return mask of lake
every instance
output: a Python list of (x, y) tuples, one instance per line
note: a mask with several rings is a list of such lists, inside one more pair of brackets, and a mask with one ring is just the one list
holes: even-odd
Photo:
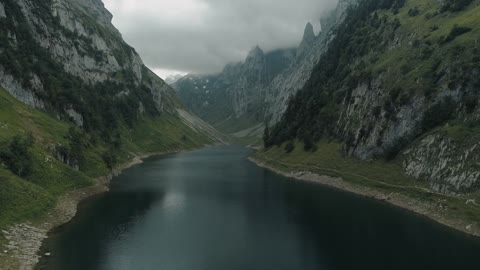
[(412, 269), (480, 269), (480, 240), (456, 231), (405, 210), (371, 199), (319, 185), (289, 179), (259, 167), (246, 158), (254, 152), (240, 146), (218, 146), (185, 153), (173, 154), (147, 159), (144, 163), (127, 170), (111, 182), (111, 192), (100, 195), (81, 204), (78, 214), (73, 221), (58, 229), (44, 245), (53, 256), (41, 262), (38, 269), (79, 270), (260, 270), (339, 270), (366, 269), (371, 270)]

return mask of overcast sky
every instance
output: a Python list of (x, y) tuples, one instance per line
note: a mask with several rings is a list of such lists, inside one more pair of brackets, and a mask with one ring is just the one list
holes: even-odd
[(302, 37), (304, 28), (307, 22), (314, 24), (316, 31), (320, 31), (319, 18), (329, 10), (333, 8), (338, 0), (104, 0), (106, 6), (114, 15), (114, 24), (121, 32), (125, 40), (136, 49), (146, 64), (162, 77), (178, 73), (211, 73), (220, 71), (225, 64), (243, 60), (250, 49), (257, 45), (266, 51), (281, 48), (297, 46)]

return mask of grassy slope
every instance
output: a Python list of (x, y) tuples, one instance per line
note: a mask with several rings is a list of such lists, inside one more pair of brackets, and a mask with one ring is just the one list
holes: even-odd
[[(459, 60), (464, 63), (469, 63), (472, 59), (458, 59), (458, 57), (474, 56), (473, 49), (478, 48), (477, 44), (480, 37), (480, 1), (474, 1), (466, 10), (458, 12), (447, 12), (438, 14), (440, 4), (435, 0), (409, 0), (406, 5), (398, 14), (394, 14), (390, 11), (385, 11), (379, 14), (399, 19), (401, 25), (397, 31), (400, 35), (409, 36), (412, 42), (418, 41), (418, 45), (408, 46), (402, 46), (385, 52), (379, 55), (370, 55), (371, 61), (369, 67), (373, 73), (382, 73), (386, 71), (387, 81), (391, 81), (390, 89), (398, 88), (422, 91), (433, 88), (430, 85), (424, 85), (425, 80), (421, 79), (426, 75), (431, 75), (433, 69), (440, 61), (442, 65), (448, 65)], [(438, 42), (448, 35), (455, 25), (472, 28), (471, 32), (459, 36), (452, 41), (443, 45)], [(426, 48), (434, 53), (428, 58), (419, 57)], [(416, 8), (421, 12), (415, 16), (408, 15), (409, 9)]]
[(323, 141), (319, 143), (317, 152), (304, 152), (302, 143), (297, 143), (293, 152), (287, 154), (283, 147), (273, 147), (268, 150), (262, 150), (256, 153), (255, 157), (280, 170), (285, 172), (308, 171), (321, 175), (326, 175), (336, 177), (340, 177), (349, 183), (374, 189), (386, 194), (393, 193), (399, 193), (420, 201), (433, 205), (440, 206), (438, 205), (446, 206), (446, 210), (442, 210), (445, 217), (464, 221), (471, 224), (480, 224), (480, 208), (471, 204), (465, 205), (467, 199), (475, 199), (480, 200), (480, 194), (473, 194), (462, 196), (451, 196), (432, 193), (422, 181), (418, 181), (404, 174), (402, 167), (399, 160), (395, 160), (391, 162), (381, 161), (364, 161), (343, 157), (341, 153), (341, 146), (337, 143)]
[[(71, 124), (57, 120), (52, 116), (24, 105), (11, 96), (4, 90), (0, 88), (0, 141), (4, 141), (16, 135), (32, 133), (35, 139), (35, 143), (32, 152), (34, 156), (34, 169), (32, 174), (26, 179), (19, 178), (0, 164), (0, 230), (13, 224), (28, 221), (36, 221), (45, 216), (48, 210), (52, 208), (60, 196), (73, 189), (89, 186), (94, 183), (93, 178), (105, 175), (109, 172), (101, 157), (105, 149), (105, 145), (98, 145), (90, 147), (86, 154), (86, 162), (82, 169), (82, 172), (76, 171), (54, 159), (47, 150), (47, 145), (56, 143), (67, 144), (66, 136)], [(121, 134), (123, 145), (120, 163), (128, 161), (135, 155), (183, 149), (190, 149), (212, 142), (208, 139), (193, 131), (173, 115), (165, 114), (155, 119), (144, 119), (132, 130), (124, 129)], [(0, 248), (5, 240), (0, 232)]]

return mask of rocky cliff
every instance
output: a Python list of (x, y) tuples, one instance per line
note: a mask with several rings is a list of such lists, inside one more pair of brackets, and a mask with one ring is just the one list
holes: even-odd
[[(138, 99), (136, 103), (137, 109), (144, 107), (153, 99), (156, 110), (160, 112), (169, 107), (168, 102), (174, 96), (173, 91), (143, 65), (142, 61), (134, 49), (127, 45), (111, 23), (112, 16), (104, 7), (102, 2), (98, 0), (81, 1), (69, 0), (31, 1), (27, 0), (13, 1), (4, 1), (3, 5), (6, 13), (2, 25), (2, 58), (0, 70), (0, 85), (24, 103), (39, 108), (47, 107), (71, 115), (75, 118), (86, 117), (80, 108), (89, 106), (85, 102), (83, 94), (71, 89), (83, 87), (90, 88), (99, 84), (109, 85), (114, 90), (108, 95), (120, 97), (134, 96), (137, 89), (143, 88), (148, 90), (149, 100)], [(57, 105), (55, 99), (64, 98), (66, 102)]]
[(303, 140), (309, 149), (317, 141), (327, 137), (342, 141), (344, 155), (365, 160), (376, 159), (399, 160), (403, 163), (406, 173), (419, 179), (427, 181), (434, 190), (451, 193), (475, 191), (479, 182), (477, 142), (475, 138), (479, 120), (479, 83), (478, 76), (479, 52), (477, 48), (479, 13), (479, 1), (467, 1), (459, 8), (452, 9), (448, 3), (436, 1), (390, 1), (360, 1), (359, 5), (344, 16), (344, 21), (333, 33), (325, 51), (304, 87), (291, 101), (280, 123), (275, 128), (267, 144), (276, 144), (297, 138)]
[(304, 36), (298, 50), (296, 58), (293, 64), (281, 74), (277, 76), (265, 91), (266, 110), (265, 121), (271, 125), (275, 124), (279, 121), (286, 109), (290, 98), (298, 92), (305, 84), (310, 77), (313, 69), (317, 64), (321, 65), (320, 60), (321, 55), (325, 52), (329, 42), (335, 33), (335, 27), (343, 21), (346, 10), (356, 2), (352, 0), (341, 0), (338, 4), (335, 10), (332, 11), (329, 16), (321, 19), (321, 23), (322, 29), (319, 35), (315, 36), (312, 25), (308, 23), (305, 29)]

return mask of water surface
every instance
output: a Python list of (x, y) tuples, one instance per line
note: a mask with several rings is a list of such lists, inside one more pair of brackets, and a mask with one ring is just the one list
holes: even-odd
[(294, 270), (410, 269), (480, 269), (480, 241), (401, 209), (376, 201), (315, 184), (294, 181), (259, 167), (247, 160), (250, 150), (234, 146), (223, 146), (153, 158), (127, 171), (113, 180), (110, 192), (83, 203), (76, 218), (53, 235), (46, 245), (54, 256), (41, 263), (40, 269), (79, 270)]

